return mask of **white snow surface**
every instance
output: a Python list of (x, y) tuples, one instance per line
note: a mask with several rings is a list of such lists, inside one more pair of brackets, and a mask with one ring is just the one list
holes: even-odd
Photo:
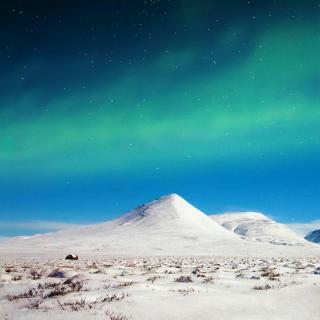
[(212, 219), (220, 224), (227, 229), (249, 240), (280, 245), (294, 245), (305, 244), (305, 240), (284, 224), (278, 223), (261, 213), (255, 212), (239, 212), (235, 213), (230, 213), (215, 215), (211, 215)]
[(172, 256), (99, 258), (92, 260), (81, 254), (78, 261), (38, 257), (27, 258), (2, 259), (0, 265), (0, 320), (55, 320), (59, 319), (82, 320), (138, 320), (191, 320), (195, 319), (204, 320), (318, 320), (320, 316), (319, 298), (320, 288), (320, 257), (310, 257), (291, 258), (285, 257), (272, 258), (216, 257), (191, 256), (187, 257)]

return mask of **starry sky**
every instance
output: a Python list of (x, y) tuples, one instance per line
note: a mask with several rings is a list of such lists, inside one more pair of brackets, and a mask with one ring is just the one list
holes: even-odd
[(113, 218), (138, 205), (168, 193), (177, 193), (207, 213), (249, 210), (262, 211), (282, 222), (304, 222), (319, 219), (320, 213), (320, 1), (273, 0), (227, 1), (181, 0), (31, 1), (0, 1), (0, 235), (30, 234), (56, 228), (57, 225), (98, 222)]

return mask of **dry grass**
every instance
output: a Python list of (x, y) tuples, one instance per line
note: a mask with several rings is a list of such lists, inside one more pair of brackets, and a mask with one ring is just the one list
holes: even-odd
[(193, 282), (190, 276), (181, 276), (177, 278), (176, 277), (175, 282), (184, 283), (188, 283)]
[(122, 313), (117, 314), (113, 312), (111, 312), (107, 310), (106, 313), (105, 313), (108, 320), (128, 320), (132, 317), (129, 318), (128, 316), (121, 314)]
[[(79, 281), (75, 282), (69, 283), (68, 284), (62, 283), (53, 283), (49, 282), (47, 283), (39, 284), (37, 288), (32, 288), (24, 292), (14, 295), (8, 295), (7, 298), (10, 301), (18, 300), (23, 299), (29, 299), (37, 297), (44, 299), (60, 296), (63, 296), (67, 294), (75, 292), (79, 292), (83, 287), (83, 283)], [(48, 288), (51, 290), (47, 293)]]

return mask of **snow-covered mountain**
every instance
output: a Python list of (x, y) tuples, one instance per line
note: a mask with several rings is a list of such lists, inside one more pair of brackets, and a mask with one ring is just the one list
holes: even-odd
[[(320, 251), (317, 245), (312, 244), (300, 238), (284, 226), (280, 225), (260, 214), (253, 213), (214, 216), (214, 220), (175, 194), (171, 194), (138, 207), (117, 219), (94, 225), (86, 226), (50, 233), (12, 239), (0, 244), (0, 256), (10, 254), (22, 256), (27, 255), (61, 256), (70, 253), (96, 254), (101, 255), (197, 255), (241, 256), (311, 255), (315, 249), (318, 255)], [(291, 244), (291, 246), (274, 246), (273, 243)], [(305, 246), (302, 251), (301, 246), (296, 246), (292, 244), (304, 244)], [(254, 239), (258, 241), (248, 241)]]
[(230, 243), (230, 249), (242, 239), (224, 228), (176, 194), (171, 194), (151, 202), (140, 206), (117, 219), (99, 224), (65, 230), (52, 233), (12, 239), (6, 243), (12, 247), (22, 247), (33, 250), (46, 248), (49, 250), (53, 249), (66, 250), (71, 247), (75, 250), (92, 250), (117, 254), (141, 254), (158, 253), (173, 254), (177, 253), (184, 254), (189, 254), (193, 253), (202, 254), (214, 253), (218, 251), (218, 247)]
[(240, 212), (238, 213), (231, 213), (216, 215), (212, 215), (211, 218), (227, 229), (249, 240), (282, 245), (291, 245), (304, 244), (305, 240), (285, 225), (278, 223), (261, 213), (255, 212)]
[(307, 240), (311, 242), (318, 243), (320, 243), (320, 228), (319, 230), (315, 230), (308, 234), (305, 238)]
[(190, 237), (197, 237), (203, 235), (209, 235), (218, 239), (234, 239), (235, 237), (228, 231), (223, 228), (217, 223), (213, 221), (206, 215), (176, 194), (170, 194), (152, 202), (142, 205), (125, 215), (116, 220), (115, 223), (118, 227), (129, 229), (133, 228), (154, 233), (177, 234)]

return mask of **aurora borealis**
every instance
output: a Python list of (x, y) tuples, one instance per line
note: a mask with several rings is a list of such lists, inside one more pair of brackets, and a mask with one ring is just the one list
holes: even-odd
[[(118, 215), (140, 203), (167, 193), (177, 192), (206, 212), (217, 212), (227, 210), (261, 210), (284, 222), (316, 220), (319, 216), (320, 165), (320, 5), (318, 1), (190, 1), (81, 1), (65, 3), (61, 1), (9, 1), (1, 3), (0, 54), (1, 71), (0, 132), (0, 221), (58, 221), (78, 223), (100, 221)], [(0, 229), (0, 234), (14, 234), (18, 232)]]

